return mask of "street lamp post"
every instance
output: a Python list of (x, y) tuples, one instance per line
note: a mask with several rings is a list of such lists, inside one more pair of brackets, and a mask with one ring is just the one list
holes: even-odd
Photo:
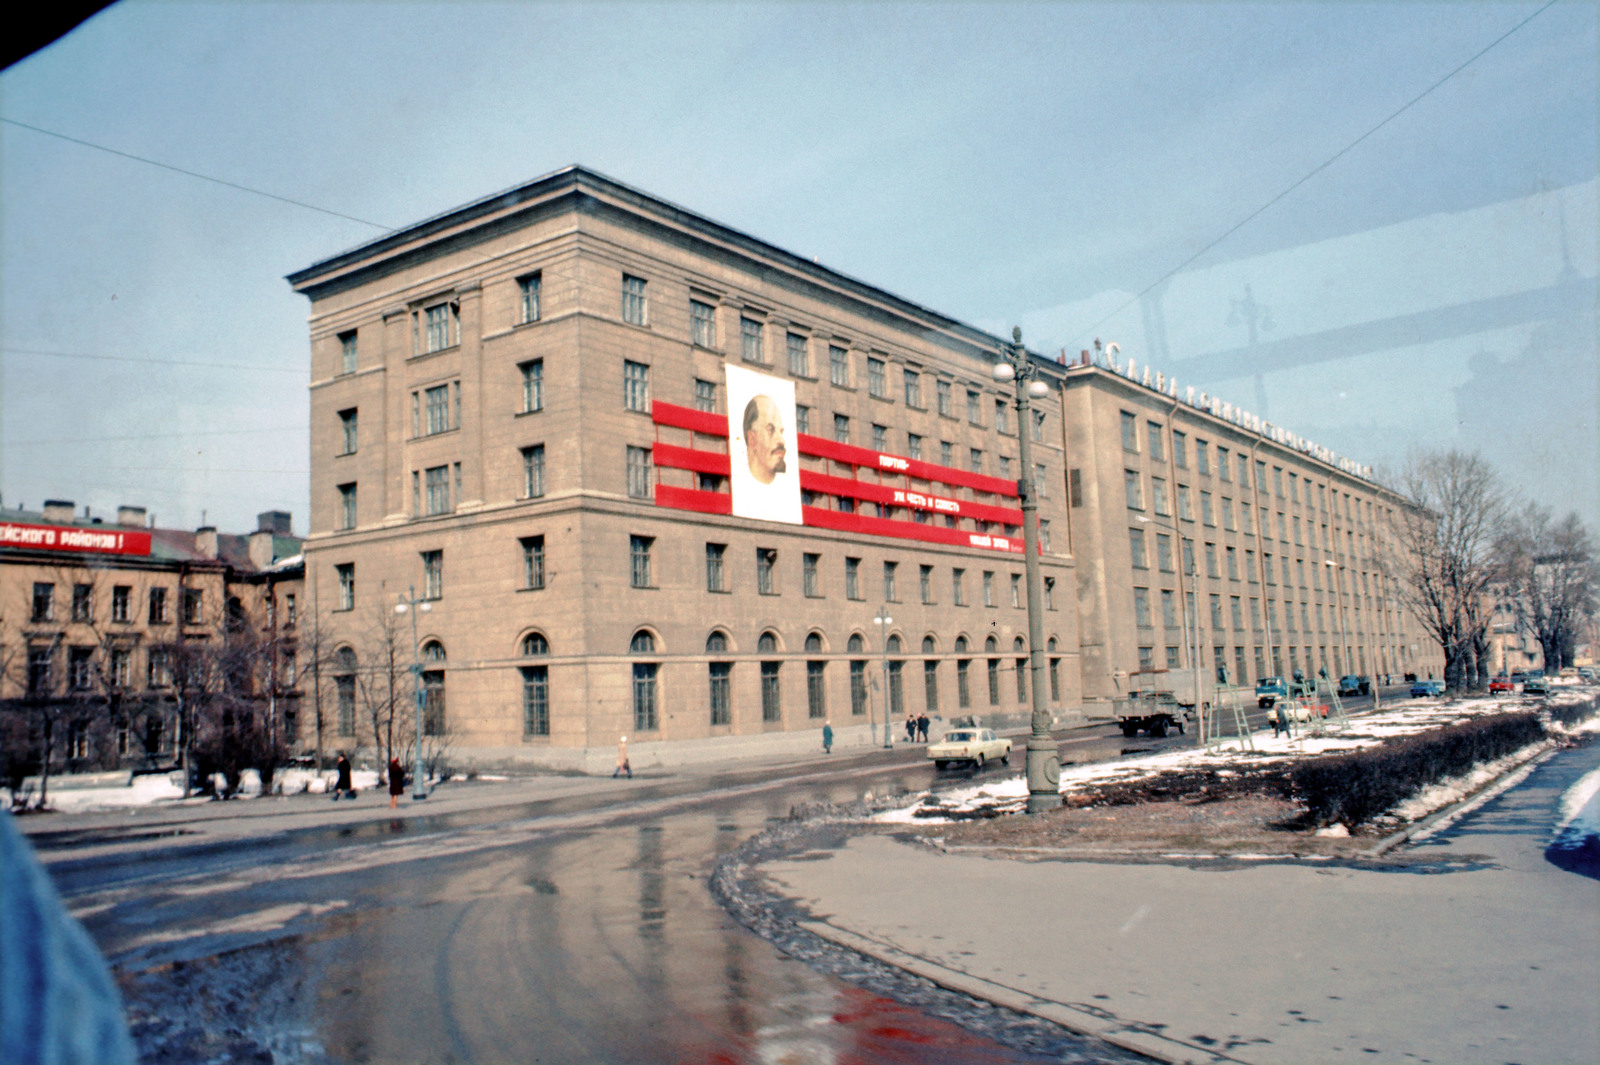
[(1043, 644), (1042, 581), (1039, 557), (1038, 505), (1031, 452), (1032, 419), (1030, 399), (1042, 399), (1050, 392), (1047, 383), (1036, 378), (1038, 371), (1021, 342), (1021, 328), (1012, 329), (1012, 344), (1002, 350), (991, 372), (996, 383), (1014, 382), (1021, 471), (1017, 484), (1023, 517), (1032, 707), (1031, 731), (1027, 744), (1028, 813), (1035, 815), (1061, 806), (1059, 787), (1060, 773), (1058, 749), (1049, 731), (1050, 719), (1046, 705), (1046, 670)]
[(1342, 565), (1330, 557), (1323, 562), (1330, 570), (1330, 578), (1336, 582), (1335, 595), (1335, 610), (1339, 617), (1340, 653), (1340, 677), (1349, 672), (1347, 636), (1345, 629), (1345, 621), (1342, 603), (1343, 598), (1342, 575), (1338, 571), (1342, 569)]
[[(1183, 626), (1188, 666), (1193, 676), (1194, 696), (1199, 712), (1199, 727), (1196, 735), (1200, 746), (1205, 746), (1205, 724), (1200, 672), (1198, 660), (1199, 647), (1198, 624), (1198, 590), (1192, 555), (1186, 563), (1183, 556), (1183, 537), (1181, 531), (1173, 524), (1143, 515), (1138, 515), (1136, 521), (1162, 526), (1171, 530), (1177, 538), (1180, 611), (1184, 611)], [(1188, 589), (1194, 589), (1195, 602), (1192, 608), (1187, 600)], [(1188, 571), (1189, 584), (1187, 590), (1183, 581), (1186, 566)]]
[(885, 718), (883, 744), (885, 749), (892, 748), (892, 730), (890, 702), (891, 697), (889, 664), (887, 654), (887, 625), (893, 622), (885, 606), (873, 620), (880, 625), (880, 645), (882, 660)]
[(424, 786), (422, 745), (424, 692), (419, 644), (417, 613), (431, 611), (431, 602), (415, 597), (414, 586), (408, 586), (408, 597), (397, 603), (394, 611), (399, 614), (410, 613), (413, 631), (413, 664), (411, 668), (414, 682), (415, 704), (415, 740), (413, 786), (412, 800), (421, 800), (428, 797)]

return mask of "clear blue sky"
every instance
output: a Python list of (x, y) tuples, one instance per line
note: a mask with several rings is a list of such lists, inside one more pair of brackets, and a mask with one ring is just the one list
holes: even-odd
[[(1099, 335), (1131, 355), (1365, 463), (1394, 462), (1410, 445), (1479, 447), (1526, 494), (1600, 524), (1600, 431), (1596, 425), (1597, 4), (1568, 0), (1541, 11), (1538, 3), (819, 4), (121, 3), (0, 75), (0, 117), (376, 223), (366, 226), (9, 125), (0, 125), (0, 345), (3, 349), (0, 491), (7, 506), (65, 497), (109, 515), (119, 503), (144, 504), (166, 525), (251, 529), (258, 510), (288, 508), (303, 533), (307, 513), (306, 306), (282, 275), (395, 227), (576, 162), (965, 321), (1000, 332), (1019, 322), (1035, 350), (1075, 352)], [(1191, 263), (1192, 256), (1324, 164), (1328, 165)], [(1374, 128), (1486, 48), (1490, 49), (1373, 133)]]

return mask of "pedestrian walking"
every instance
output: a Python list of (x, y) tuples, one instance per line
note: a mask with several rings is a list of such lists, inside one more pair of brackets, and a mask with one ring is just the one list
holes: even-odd
[(822, 742), (825, 754), (831, 754), (831, 749), (834, 739), (834, 733), (831, 725), (831, 721), (826, 721), (822, 730)]
[(613, 777), (625, 776), (632, 780), (632, 773), (627, 751), (627, 741), (626, 736), (622, 736), (619, 740), (617, 759)]
[(905, 723), (905, 728), (908, 742), (915, 742), (917, 734), (916, 718), (908, 711)]
[(930, 722), (926, 712), (924, 710), (917, 718), (917, 730), (919, 742), (927, 743), (928, 739), (929, 726)]
[(396, 758), (391, 758), (388, 767), (388, 787), (392, 809), (397, 807), (399, 798), (403, 795), (405, 784), (405, 773), (404, 769)]
[(341, 752), (336, 765), (336, 780), (333, 801), (337, 801), (347, 794), (353, 800), (356, 796), (352, 781), (352, 769), (347, 757)]

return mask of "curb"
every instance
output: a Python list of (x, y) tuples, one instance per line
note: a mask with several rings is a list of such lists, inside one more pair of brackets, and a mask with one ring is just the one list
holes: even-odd
[(1544, 741), (1525, 759), (1512, 766), (1471, 794), (1386, 837), (1367, 852), (1374, 857), (1382, 856), (1400, 845), (1414, 839), (1425, 838), (1491, 801), (1523, 781), (1539, 764), (1553, 756), (1560, 749), (1551, 741)]
[(945, 989), (998, 1005), (1020, 1014), (1042, 1019), (1065, 1029), (1170, 1065), (1243, 1065), (1243, 1060), (1162, 1035), (1156, 1030), (1120, 1020), (1094, 1006), (1078, 1003), (1061, 1003), (947, 967), (901, 949), (821, 921), (797, 921), (797, 927), (831, 943), (917, 976)]

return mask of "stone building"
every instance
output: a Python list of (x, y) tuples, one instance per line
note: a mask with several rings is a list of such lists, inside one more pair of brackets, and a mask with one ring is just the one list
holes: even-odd
[(260, 514), (256, 533), (226, 535), (209, 526), (190, 531), (155, 527), (142, 507), (121, 506), (114, 523), (79, 513), (72, 502), (55, 500), (36, 512), (17, 508), (0, 509), (0, 719), (8, 775), (36, 774), (48, 750), (53, 772), (165, 767), (174, 764), (182, 744), (181, 688), (201, 655), (248, 635), (255, 659), (270, 653), (277, 669), (264, 666), (249, 690), (273, 708), (277, 725), (293, 750), (314, 743), (314, 725), (300, 713), (301, 684), (296, 665), (296, 613), (303, 596), (298, 539), (290, 534), (288, 513), (274, 511)]
[[(1242, 677), (1273, 668), (1398, 669), (1412, 651), (1363, 551), (1385, 496), (1350, 465), (1266, 428), (1098, 364), (1032, 357), (1050, 391), (1020, 427), (1011, 389), (990, 376), (1004, 340), (576, 166), (426, 220), (298, 271), (288, 281), (310, 301), (312, 530), (306, 544), (308, 590), (333, 651), (330, 690), (340, 742), (357, 747), (390, 730), (416, 658), (425, 731), (458, 762), (606, 769), (622, 735), (636, 761), (734, 757), (749, 749), (811, 749), (825, 720), (847, 745), (913, 712), (1021, 723), (1029, 711), (1018, 431), (1028, 431), (1039, 482), (1048, 703), (1062, 719), (1120, 691), (1129, 672), (1191, 661), (1166, 613), (1182, 602), (1160, 528), (1234, 561), (1237, 580), (1200, 561), (1201, 664), (1221, 658)], [(1235, 602), (1285, 624), (1280, 638), (1212, 621)], [(1333, 567), (1341, 564), (1349, 633), (1336, 640)], [(1256, 545), (1254, 513), (1264, 506), (1275, 526), (1272, 546)], [(1265, 482), (1232, 492), (1237, 463)], [(784, 447), (757, 458), (762, 433), (776, 433)]]

